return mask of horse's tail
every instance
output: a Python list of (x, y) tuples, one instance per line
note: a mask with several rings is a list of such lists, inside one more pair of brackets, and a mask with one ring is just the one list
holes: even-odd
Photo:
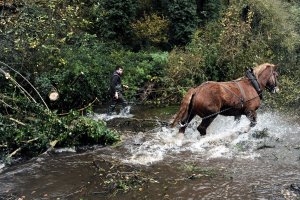
[(179, 110), (176, 115), (174, 120), (171, 124), (171, 127), (174, 127), (180, 122), (188, 120), (189, 112), (191, 112), (192, 100), (194, 95), (195, 95), (195, 88), (190, 88), (187, 93), (184, 97), (181, 103), (180, 109)]

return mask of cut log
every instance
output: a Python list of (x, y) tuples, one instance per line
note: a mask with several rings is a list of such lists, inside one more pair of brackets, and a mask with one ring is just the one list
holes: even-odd
[(49, 98), (51, 101), (55, 101), (58, 100), (59, 96), (59, 94), (56, 88), (53, 87), (50, 92), (49, 94)]

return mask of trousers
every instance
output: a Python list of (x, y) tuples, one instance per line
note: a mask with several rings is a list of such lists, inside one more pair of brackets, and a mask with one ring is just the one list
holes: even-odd
[(113, 97), (112, 97), (109, 108), (108, 107), (108, 112), (106, 113), (110, 114), (115, 111), (115, 109), (117, 105), (117, 104), (121, 104), (122, 108), (124, 109), (128, 104), (127, 102), (121, 93), (119, 93), (118, 99), (117, 99)]

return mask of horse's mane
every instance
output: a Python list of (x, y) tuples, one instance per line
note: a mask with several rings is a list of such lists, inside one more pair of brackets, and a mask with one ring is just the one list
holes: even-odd
[(257, 77), (269, 66), (276, 66), (274, 65), (269, 63), (266, 63), (259, 65), (253, 68), (253, 71), (256, 77)]

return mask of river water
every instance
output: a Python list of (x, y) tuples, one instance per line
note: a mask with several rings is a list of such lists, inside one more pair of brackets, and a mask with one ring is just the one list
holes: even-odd
[(107, 116), (100, 112), (92, 117), (96, 120), (106, 120), (109, 127), (119, 130), (122, 134), (122, 141), (114, 146), (102, 147), (98, 146), (90, 147), (81, 152), (71, 148), (49, 151), (38, 157), (23, 163), (8, 167), (2, 166), (0, 177), (0, 199), (161, 199), (286, 199), (300, 199), (300, 128), (298, 116), (289, 116), (274, 112), (266, 111), (258, 113), (258, 124), (247, 133), (243, 133), (249, 122), (246, 118), (242, 118), (239, 124), (235, 123), (232, 117), (226, 117), (218, 116), (208, 129), (206, 136), (200, 136), (196, 128), (200, 122), (200, 118), (195, 118), (187, 128), (184, 137), (177, 135), (178, 129), (170, 128), (166, 125), (176, 110), (172, 108), (168, 109), (148, 108), (137, 108), (128, 115)]

